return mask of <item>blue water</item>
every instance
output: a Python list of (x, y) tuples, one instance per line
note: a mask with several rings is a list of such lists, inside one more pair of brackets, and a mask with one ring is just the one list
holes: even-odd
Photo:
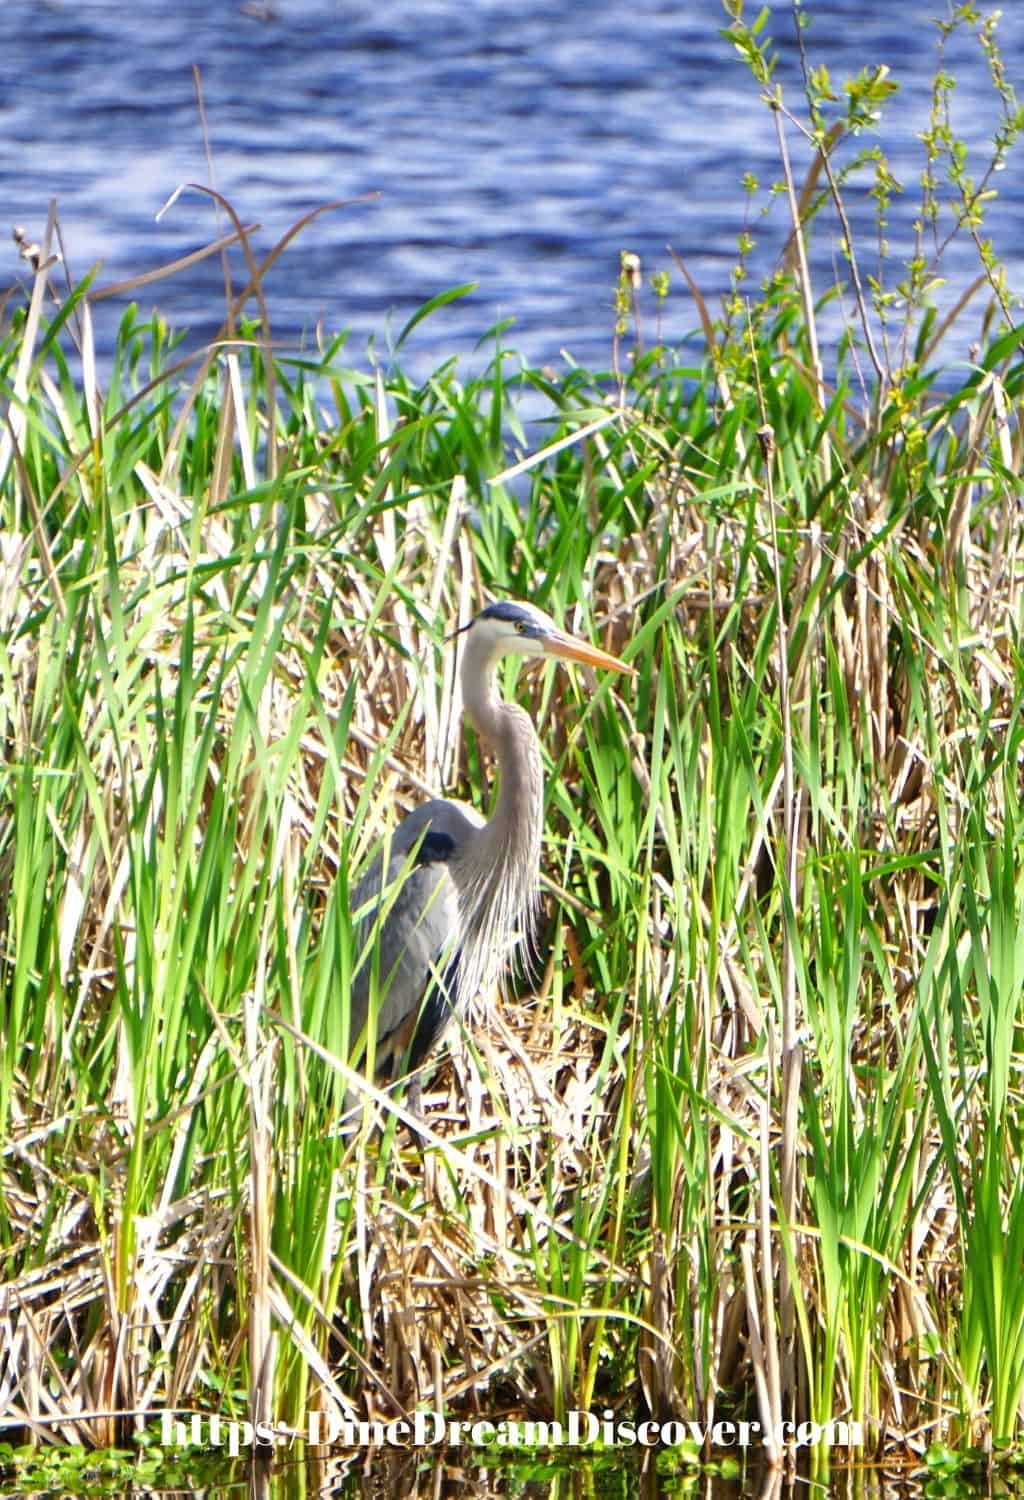
[[(420, 326), (410, 345), (410, 359), (428, 369), (442, 354), (469, 353), (498, 319), (515, 318), (508, 339), (533, 361), (559, 365), (563, 348), (583, 364), (606, 364), (611, 350), (613, 292), (621, 249), (638, 252), (646, 272), (672, 267), (665, 246), (675, 247), (712, 303), (725, 291), (745, 213), (740, 175), (750, 169), (766, 184), (779, 177), (774, 129), (749, 77), (724, 40), (722, 0), (592, 0), (584, 5), (535, 0), (277, 0), (261, 19), (229, 0), (5, 0), (0, 21), (0, 178), (7, 259), (0, 287), (24, 272), (7, 230), (19, 223), (39, 240), (51, 196), (57, 199), (71, 267), (77, 277), (101, 260), (100, 283), (121, 279), (186, 253), (219, 232), (213, 203), (186, 193), (158, 223), (155, 214), (179, 183), (209, 181), (190, 69), (201, 68), (216, 183), (267, 249), (301, 214), (332, 198), (380, 197), (319, 218), (283, 255), (266, 283), (274, 332), (282, 340), (311, 342), (316, 324), (351, 328), (353, 358), (372, 336), (380, 348), (422, 302), (456, 283), (478, 281), (478, 291)], [(881, 139), (908, 188), (908, 201), (892, 211), (892, 247), (909, 246), (921, 162), (914, 134), (926, 124), (935, 34), (927, 19), (945, 0), (807, 0), (812, 59), (827, 62), (835, 82), (871, 63), (886, 62), (903, 87)], [(219, 323), (221, 275), (217, 257), (140, 295), (177, 323), (208, 333)], [(960, 43), (953, 53), (958, 128), (980, 149), (996, 117), (978, 47)], [(997, 180), (1001, 195), (988, 229), (1021, 285), (1023, 165), (1015, 161)], [(795, 96), (798, 73), (790, 6), (775, 0), (770, 25), (783, 47), (778, 76)], [(757, 273), (772, 266), (789, 229), (780, 201), (758, 229)], [(1024, 4), (1004, 5), (1003, 48), (1012, 76), (1024, 55)], [(676, 276), (664, 326), (671, 339), (697, 327), (693, 303)], [(834, 222), (814, 240), (814, 280), (824, 290), (838, 249)], [(947, 257), (948, 299), (975, 273), (966, 244)], [(850, 196), (856, 224), (870, 225), (867, 180)], [(107, 303), (99, 326), (102, 340), (116, 316)], [(797, 170), (807, 156), (790, 132)]]

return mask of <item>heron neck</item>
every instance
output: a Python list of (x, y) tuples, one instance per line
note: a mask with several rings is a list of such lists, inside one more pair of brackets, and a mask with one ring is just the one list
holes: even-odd
[(457, 1007), (465, 1008), (501, 974), (514, 952), (530, 958), (537, 905), (543, 810), (543, 766), (538, 739), (530, 718), (520, 707), (502, 702), (497, 693), (494, 655), (470, 638), (462, 668), (463, 703), (468, 718), (496, 752), (499, 768), (499, 789), (490, 819), (470, 838), (466, 839), (450, 867), (459, 895), (462, 928), (459, 955)]
[(478, 732), (489, 741), (497, 755), (499, 767), (498, 794), (490, 820), (482, 834), (483, 842), (496, 844), (494, 853), (505, 852), (514, 838), (524, 843), (523, 853), (536, 861), (539, 856), (543, 802), (543, 768), (539, 742), (531, 720), (520, 707), (502, 702), (497, 692), (496, 675), (497, 659), (484, 653), (476, 643), (471, 642), (464, 661), (462, 673), (463, 698), (465, 711)]
[(496, 683), (497, 658), (493, 651), (489, 652), (485, 641), (476, 638), (471, 634), (467, 642), (461, 670), (461, 679), (464, 710), (476, 729), (498, 749), (502, 726), (502, 711), (506, 707), (498, 695)]

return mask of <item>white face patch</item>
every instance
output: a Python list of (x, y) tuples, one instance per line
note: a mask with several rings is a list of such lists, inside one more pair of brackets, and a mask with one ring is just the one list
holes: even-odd
[(546, 613), (535, 606), (524, 602), (500, 601), (489, 606), (477, 616), (471, 628), (472, 634), (479, 639), (488, 641), (493, 651), (524, 656), (541, 656), (545, 654), (545, 639), (559, 632), (555, 623)]

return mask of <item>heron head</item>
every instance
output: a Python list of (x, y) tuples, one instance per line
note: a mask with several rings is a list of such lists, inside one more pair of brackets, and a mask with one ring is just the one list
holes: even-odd
[(499, 601), (489, 605), (479, 613), (467, 628), (472, 638), (482, 638), (490, 647), (488, 655), (514, 654), (526, 657), (551, 657), (632, 674), (634, 669), (614, 656), (562, 630), (549, 615), (531, 603), (512, 601)]

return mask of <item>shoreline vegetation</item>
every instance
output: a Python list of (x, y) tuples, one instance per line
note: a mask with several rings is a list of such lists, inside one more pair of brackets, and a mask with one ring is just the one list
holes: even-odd
[[(919, 239), (901, 262), (884, 245), (895, 180), (871, 133), (896, 84), (880, 66), (838, 85), (806, 55), (800, 107), (777, 91), (768, 29), (730, 0), (727, 36), (780, 143), (779, 184), (751, 181), (732, 292), (715, 312), (677, 260), (650, 278), (624, 254), (608, 375), (526, 369), (500, 343), (483, 374), (464, 380), (453, 359), (412, 385), (396, 359), (367, 373), (346, 365), (340, 336), (301, 356), (274, 348), (270, 254), (224, 200), (225, 336), (193, 357), (158, 315), (123, 312), (109, 369), (98, 371), (94, 325), (112, 314), (95, 286), (63, 281), (54, 219), (3, 313), (0, 452), (0, 1407), (10, 1443), (122, 1445), (164, 1413), (204, 1413), (301, 1432), (310, 1420), (403, 1422), (420, 1410), (497, 1421), (609, 1409), (618, 1421), (860, 1423), (858, 1458), (958, 1467), (1020, 1461), (1024, 1381), (1024, 971), (1022, 329), (983, 215), (1024, 124), (988, 13), (961, 4), (937, 28), (939, 59), (922, 163)], [(346, 1063), (346, 997), (355, 962), (348, 883), (399, 814), (437, 790), (486, 806), (491, 766), (458, 722), (454, 650), (443, 638), (491, 596), (525, 597), (637, 668), (628, 684), (542, 669), (517, 683), (548, 757), (542, 963), (512, 994), (492, 998), (424, 1071), (418, 1110), (367, 1085)], [(949, 55), (980, 45), (990, 66), (997, 127), (983, 161), (956, 134)], [(941, 314), (942, 255), (952, 234), (975, 244), (978, 278)], [(681, 357), (659, 342), (667, 297), (691, 297), (704, 349)], [(807, 236), (837, 233), (842, 291), (810, 284)], [(758, 288), (743, 271), (753, 234), (778, 238), (778, 271)], [(877, 239), (854, 242), (848, 206), (872, 197)], [(968, 327), (971, 364), (943, 364), (943, 343)], [(821, 325), (840, 309), (844, 333), (824, 355)], [(424, 308), (439, 330), (452, 290)]]

